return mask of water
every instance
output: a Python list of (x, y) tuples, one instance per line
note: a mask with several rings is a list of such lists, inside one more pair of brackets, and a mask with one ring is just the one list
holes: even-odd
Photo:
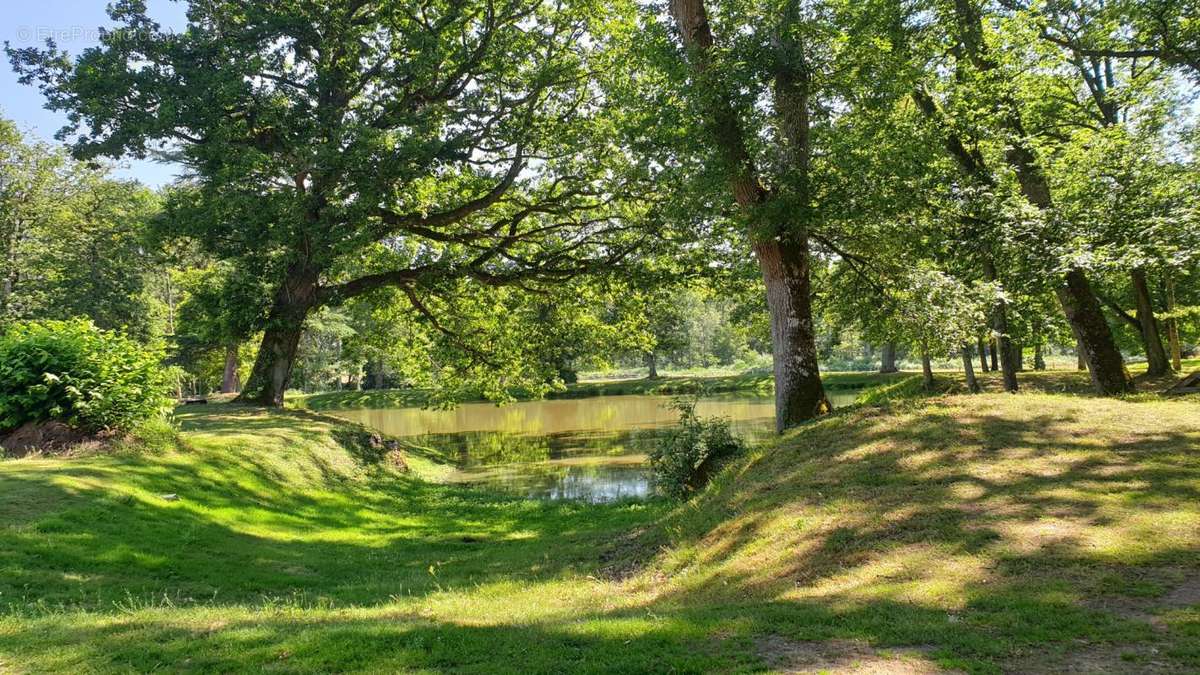
[[(459, 469), (455, 479), (537, 499), (576, 499), (595, 503), (648, 497), (654, 490), (646, 458), (656, 440), (678, 423), (678, 412), (671, 408), (672, 396), (627, 395), (521, 402), (499, 407), (489, 403), (467, 403), (450, 410), (428, 410), (416, 408), (367, 409), (340, 411), (336, 414), (401, 439), (411, 452), (426, 453), (454, 462)], [(772, 397), (741, 395), (702, 397), (697, 404), (697, 414), (703, 418), (720, 416), (729, 419), (734, 434), (750, 442), (774, 432), (774, 406)], [(835, 406), (853, 401), (854, 393), (831, 396)]]

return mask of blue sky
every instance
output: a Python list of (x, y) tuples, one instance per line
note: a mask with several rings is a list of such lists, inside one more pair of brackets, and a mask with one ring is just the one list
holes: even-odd
[[(74, 54), (97, 44), (96, 28), (111, 25), (106, 12), (107, 0), (0, 0), (0, 41), (6, 41), (15, 47), (41, 45), (46, 37), (52, 37), (62, 49)], [(36, 88), (19, 85), (6, 57), (0, 67), (0, 115), (16, 122), (21, 129), (34, 136), (52, 142), (54, 133), (66, 122), (64, 115), (43, 109), (44, 100)], [(151, 161), (134, 161), (122, 160), (118, 175), (137, 179), (150, 186), (157, 187), (170, 182), (177, 171), (177, 167)], [(185, 4), (168, 0), (147, 0), (151, 15), (164, 26), (180, 28), (185, 24)]]

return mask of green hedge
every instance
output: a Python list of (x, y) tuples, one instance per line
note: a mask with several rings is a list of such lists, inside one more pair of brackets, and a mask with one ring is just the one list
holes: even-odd
[(161, 412), (169, 404), (170, 370), (163, 365), (161, 352), (147, 348), (119, 334), (99, 329), (87, 320), (27, 322), (15, 324), (0, 335), (0, 431), (11, 430), (29, 422), (60, 421), (83, 431), (129, 430)]

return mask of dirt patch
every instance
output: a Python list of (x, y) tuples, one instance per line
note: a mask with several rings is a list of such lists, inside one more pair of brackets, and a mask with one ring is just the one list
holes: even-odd
[(959, 672), (942, 669), (927, 656), (928, 648), (908, 647), (892, 649), (876, 649), (864, 643), (848, 640), (808, 641), (794, 641), (776, 636), (760, 639), (757, 643), (759, 655), (777, 672), (799, 674), (833, 673), (840, 675), (927, 675)]
[(85, 450), (97, 449), (113, 439), (114, 433), (88, 434), (72, 428), (61, 422), (51, 421), (49, 422), (29, 422), (0, 437), (0, 454), (9, 457), (24, 457), (34, 454), (62, 454)]
[(1086, 607), (1110, 613), (1128, 620), (1140, 621), (1148, 623), (1157, 630), (1166, 630), (1166, 625), (1161, 615), (1172, 610), (1187, 608), (1196, 605), (1200, 605), (1200, 576), (1193, 572), (1187, 572), (1183, 580), (1172, 587), (1170, 591), (1161, 596), (1150, 598), (1104, 597), (1089, 600), (1083, 603)]
[(1030, 652), (1002, 665), (1003, 672), (1015, 675), (1056, 675), (1063, 673), (1086, 675), (1124, 675), (1135, 673), (1150, 675), (1183, 673), (1189, 672), (1163, 658), (1157, 648), (1150, 645), (1129, 645), (1087, 644), (1065, 652), (1055, 652), (1048, 650)]
[(1158, 604), (1174, 610), (1200, 604), (1200, 576), (1191, 576), (1158, 600)]
[(410, 469), (405, 456), (402, 450), (394, 449), (388, 451), (384, 456), (384, 461), (388, 466), (397, 471), (407, 473)]

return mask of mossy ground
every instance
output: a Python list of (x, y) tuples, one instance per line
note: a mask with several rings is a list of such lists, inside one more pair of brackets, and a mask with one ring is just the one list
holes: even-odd
[(1119, 401), (1088, 397), (1079, 373), (1026, 376), (1026, 393), (903, 399), (844, 411), (757, 448), (686, 506), (658, 502), (593, 505), (521, 501), (420, 478), (437, 467), (417, 464), (414, 474), (397, 474), (363, 445), (361, 430), (303, 411), (268, 412), (225, 405), (181, 409), (179, 447), (158, 452), (0, 461), (0, 672), (245, 671), (686, 672), (848, 668), (872, 663), (886, 671), (1046, 672), (1097, 669), (1113, 672), (1200, 671), (1200, 399), (1140, 395)]

